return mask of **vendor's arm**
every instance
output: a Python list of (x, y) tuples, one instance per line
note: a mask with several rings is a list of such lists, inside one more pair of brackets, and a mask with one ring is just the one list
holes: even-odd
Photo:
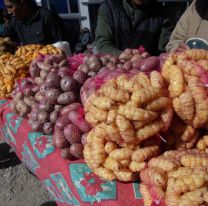
[(166, 18), (164, 20), (162, 29), (159, 40), (159, 51), (161, 52), (165, 52), (166, 50), (166, 48), (165, 48), (170, 38), (171, 34), (171, 32), (172, 32), (174, 28), (174, 24), (173, 21), (170, 20), (172, 19)]
[(111, 27), (112, 22), (110, 20), (110, 15), (107, 7), (104, 2), (104, 4), (102, 4), (99, 10), (97, 25), (96, 32), (96, 46), (99, 53), (106, 53), (115, 55), (119, 55), (122, 51), (120, 50), (115, 47), (113, 37), (113, 33)]
[(187, 38), (187, 32), (190, 25), (191, 7), (193, 6), (190, 6), (184, 13), (181, 17), (172, 33), (169, 41), (166, 47), (166, 51), (168, 52), (172, 52), (176, 50), (181, 44), (186, 42)]
[(7, 21), (3, 24), (0, 26), (0, 30), (1, 28), (0, 32), (1, 36), (6, 37), (10, 37), (15, 35), (14, 27), (13, 24), (12, 20), (9, 20)]

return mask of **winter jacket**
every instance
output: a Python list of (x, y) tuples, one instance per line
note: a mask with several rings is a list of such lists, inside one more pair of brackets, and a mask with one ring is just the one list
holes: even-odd
[(206, 0), (194, 0), (190, 6), (184, 13), (181, 17), (176, 26), (172, 34), (171, 35), (169, 42), (166, 47), (166, 51), (170, 52), (174, 51), (178, 47), (180, 43), (185, 42), (190, 38), (194, 38), (194, 37), (206, 39), (204, 40), (208, 41), (208, 1)]
[(153, 55), (157, 55), (161, 51), (165, 50), (165, 46), (169, 39), (172, 30), (171, 29), (172, 24), (166, 17), (165, 13), (162, 6), (154, 0), (150, 0), (145, 6), (141, 6), (137, 9), (133, 9), (127, 1), (129, 0), (106, 0), (101, 6), (99, 10), (96, 32), (96, 44), (97, 50), (101, 53), (109, 53), (114, 55), (118, 55), (127, 48), (137, 48), (141, 45), (143, 45), (147, 51)]

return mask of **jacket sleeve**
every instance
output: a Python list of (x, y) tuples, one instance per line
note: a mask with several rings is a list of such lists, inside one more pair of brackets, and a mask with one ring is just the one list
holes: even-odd
[(188, 29), (190, 25), (191, 12), (193, 5), (194, 7), (195, 1), (193, 1), (192, 5), (187, 9), (181, 17), (172, 33), (169, 41), (166, 47), (166, 51), (168, 52), (172, 52), (177, 49), (177, 48), (180, 44), (181, 43), (186, 41), (188, 36), (187, 35)]
[(111, 26), (112, 22), (111, 21), (110, 14), (107, 6), (104, 2), (104, 4), (102, 4), (99, 10), (97, 23), (96, 32), (95, 31), (96, 37), (96, 47), (99, 53), (108, 53), (114, 55), (119, 55), (122, 51), (116, 48), (114, 44), (113, 36), (113, 32)]
[(174, 26), (174, 22), (169, 18), (165, 18), (163, 22), (163, 26), (161, 32), (159, 40), (159, 51), (161, 52), (165, 52), (166, 50), (166, 48), (165, 48), (170, 38), (171, 34), (172, 30), (173, 32)]
[(1, 36), (6, 37), (10, 37), (15, 35), (15, 31), (14, 26), (12, 20), (9, 21), (1, 25)]

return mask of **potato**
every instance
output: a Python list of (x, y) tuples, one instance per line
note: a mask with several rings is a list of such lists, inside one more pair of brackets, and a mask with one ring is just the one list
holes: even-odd
[(44, 62), (42, 62), (38, 61), (37, 64), (38, 68), (39, 68), (44, 71), (46, 72), (50, 72), (52, 68), (52, 66), (51, 65)]
[(88, 77), (88, 75), (81, 71), (77, 70), (73, 75), (73, 79), (77, 81), (80, 85), (84, 84), (85, 80), (86, 81)]
[(31, 125), (31, 128), (33, 132), (42, 132), (43, 130), (43, 124), (38, 121), (32, 121), (30, 125)]
[(39, 89), (41, 93), (42, 92), (46, 92), (47, 91), (51, 88), (49, 84), (45, 82), (41, 84)]
[(88, 133), (86, 133), (82, 135), (81, 138), (81, 143), (84, 145), (88, 144), (87, 143), (87, 137)]
[(76, 125), (72, 124), (68, 124), (64, 129), (64, 135), (67, 140), (72, 144), (74, 143), (78, 143), (81, 142), (81, 134), (82, 134), (80, 130)]
[(45, 97), (47, 98), (45, 98), (47, 102), (52, 103), (50, 104), (55, 104), (57, 101), (58, 96), (60, 95), (60, 91), (57, 89), (50, 89), (46, 92)]
[(83, 149), (84, 149), (82, 144), (76, 143), (74, 145), (73, 143), (70, 147), (70, 151), (73, 156), (79, 159), (83, 159)]
[(44, 79), (40, 77), (35, 77), (35, 83), (38, 85), (42, 84), (44, 81)]
[(69, 105), (64, 107), (61, 112), (62, 117), (63, 116), (67, 115), (72, 111), (76, 111), (81, 108), (82, 108), (82, 105), (79, 103), (73, 103)]
[(83, 64), (79, 66), (78, 69), (79, 70), (85, 73), (88, 73), (90, 70), (89, 66), (84, 64)]
[(46, 80), (45, 82), (50, 85), (51, 88), (59, 88), (60, 86), (60, 81), (61, 79), (59, 75), (58, 77), (58, 72), (54, 71), (52, 72), (51, 72), (47, 75)]
[(158, 69), (159, 65), (160, 67), (160, 62), (158, 57), (157, 57), (152, 56), (147, 58), (143, 60), (142, 61), (140, 66), (140, 70), (143, 71), (150, 71)]
[(18, 112), (16, 108), (16, 104), (13, 100), (12, 102), (11, 100), (10, 107), (12, 111), (12, 112), (17, 113)]
[(55, 111), (61, 112), (62, 108), (63, 110), (63, 105), (55, 105), (54, 108)]
[(101, 56), (100, 59), (102, 63), (104, 66), (108, 63), (110, 62), (110, 58), (109, 58), (105, 55), (103, 56)]
[(43, 132), (47, 135), (51, 135), (53, 133), (54, 125), (53, 123), (49, 122), (48, 122), (44, 124), (43, 127)]
[(36, 102), (35, 97), (31, 96), (29, 97), (24, 97), (24, 102), (27, 106), (32, 107)]
[[(135, 54), (131, 59), (132, 62), (137, 61), (143, 58), (142, 57), (139, 53), (137, 54)], [(138, 50), (137, 49), (137, 51), (138, 51)]]
[(72, 76), (73, 74), (71, 70), (67, 67), (60, 67), (58, 71), (58, 75), (62, 78), (66, 76)]
[(45, 93), (41, 92), (39, 92), (35, 94), (35, 100), (39, 102), (43, 102), (45, 99)]
[(58, 118), (60, 113), (57, 111), (53, 111), (50, 115), (50, 120), (52, 123), (56, 123), (56, 122)]
[(76, 94), (75, 96), (74, 92), (67, 92), (63, 93), (59, 95), (57, 100), (58, 104), (65, 105), (71, 104), (72, 103), (76, 101)]
[(63, 148), (61, 149), (69, 147), (69, 145), (70, 145), (68, 141), (64, 136), (63, 132), (60, 130), (56, 128), (53, 135), (53, 145), (58, 148)]
[(47, 102), (41, 102), (40, 104), (39, 102), (38, 108), (39, 106), (39, 111), (52, 112), (54, 108), (55, 107)]
[(23, 100), (17, 100), (16, 104), (16, 108), (18, 112), (21, 117), (26, 117), (26, 115), (30, 113), (31, 110), (30, 107), (29, 107), (25, 104)]
[(93, 71), (91, 71), (87, 74), (91, 77), (97, 76), (96, 75), (97, 73)]
[(44, 79), (45, 79), (48, 74), (46, 71), (41, 70), (40, 73), (40, 77)]
[(111, 56), (110, 59), (110, 64), (111, 62), (114, 66), (115, 65), (119, 63), (119, 61), (118, 57), (114, 56)]
[(45, 111), (40, 111), (38, 115), (38, 120), (41, 124), (42, 122), (43, 124), (49, 120), (49, 113), (48, 113)]
[(63, 130), (65, 126), (66, 127), (68, 124), (72, 123), (71, 122), (67, 116), (63, 116), (61, 117), (56, 121), (55, 128), (58, 128), (59, 130)]
[(34, 77), (39, 77), (40, 75), (40, 71), (42, 70), (38, 67), (36, 62), (34, 62), (36, 61), (32, 62), (29, 68), (29, 72), (31, 77), (36, 78)]
[(142, 61), (142, 59), (138, 59), (140, 60), (133, 61), (132, 64), (133, 69), (140, 70), (140, 66)]
[(132, 62), (130, 61), (126, 61), (128, 62), (125, 62), (122, 68), (127, 71), (131, 70), (133, 67), (132, 66)]
[(32, 88), (32, 92), (37, 93), (39, 90), (39, 86), (38, 85)]
[(90, 131), (91, 127), (86, 121), (83, 116), (76, 111), (73, 111), (68, 114), (68, 118), (70, 119), (72, 123), (76, 125), (83, 133), (88, 132)]
[(64, 159), (75, 160), (75, 157), (71, 154), (70, 149), (70, 147), (66, 147), (68, 148), (61, 149), (61, 157)]
[(23, 99), (24, 96), (22, 92), (17, 92), (14, 96), (13, 101), (14, 99), (15, 104), (18, 100)]
[(89, 67), (91, 71), (95, 71), (95, 72), (99, 71), (102, 66), (102, 63), (101, 62), (98, 58), (88, 63)]
[(66, 92), (68, 91), (72, 91), (77, 89), (78, 88), (78, 84), (77, 83), (73, 78), (69, 76), (66, 76), (62, 78), (60, 82), (61, 89)]
[(26, 96), (33, 96), (34, 95), (34, 91), (33, 93), (32, 88), (26, 88), (23, 90), (23, 94)]
[(68, 66), (68, 63), (66, 59), (62, 60), (58, 65), (59, 67)]

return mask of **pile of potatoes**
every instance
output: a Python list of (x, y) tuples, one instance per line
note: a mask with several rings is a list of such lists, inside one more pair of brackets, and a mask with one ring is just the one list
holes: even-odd
[(10, 97), (12, 91), (16, 80), (26, 77), (28, 74), (28, 69), (29, 65), (28, 61), (17, 56), (9, 54), (5, 54), (5, 55), (0, 56), (0, 98), (6, 98)]
[(127, 49), (118, 57), (107, 54), (98, 56), (99, 55), (87, 55), (84, 59), (84, 63), (78, 67), (78, 70), (82, 71), (92, 77), (96, 75), (98, 72), (102, 72), (104, 70), (113, 71), (117, 69), (119, 69), (123, 71), (127, 71), (135, 69), (136, 70), (145, 71), (158, 70), (160, 67), (160, 62), (158, 57), (150, 56), (148, 53), (142, 50), (136, 49)]
[(26, 59), (31, 62), (32, 62), (33, 58), (34, 60), (34, 55), (35, 55), (45, 46), (41, 45), (31, 44), (30, 45), (22, 46), (19, 47), (15, 53), (15, 55), (20, 57), (24, 59)]
[[(78, 103), (73, 103), (63, 108), (60, 113), (60, 116), (55, 123), (55, 129), (53, 135), (53, 145), (61, 150), (61, 154), (62, 158), (71, 160), (84, 158), (83, 157), (83, 144), (85, 144), (86, 134), (91, 129), (90, 125), (86, 121), (84, 117), (84, 109), (81, 104), (77, 102)], [(56, 114), (52, 114), (51, 119)]]
[(121, 181), (130, 181), (134, 180), (136, 173), (144, 169), (146, 164), (145, 161), (159, 153), (160, 149), (156, 143), (152, 143), (152, 137), (168, 130), (171, 124), (173, 113), (172, 103), (167, 96), (167, 91), (164, 84), (164, 80), (161, 74), (156, 71), (152, 71), (149, 76), (141, 72), (131, 77), (126, 74), (122, 74), (116, 78), (111, 79), (107, 81), (94, 93), (88, 98), (84, 108), (86, 113), (85, 118), (93, 127), (87, 136), (87, 143), (84, 148), (84, 158), (90, 168), (98, 175), (108, 180), (117, 179)]
[(63, 107), (80, 100), (79, 99), (79, 92), (83, 78), (82, 76), (72, 74), (65, 55), (52, 55), (45, 57), (39, 57), (32, 62), (29, 69), (30, 75), (34, 81), (32, 86), (26, 88), (27, 94), (25, 94), (25, 90), (20, 89), (14, 96), (12, 103), (13, 107), (13, 111), (22, 116), (29, 118), (29, 123), (31, 126), (33, 131), (43, 132), (45, 134), (52, 134), (54, 129), (55, 124), (59, 116), (60, 112)]
[(208, 170), (208, 154), (201, 150), (194, 149), (193, 150), (175, 151), (177, 150), (168, 151), (163, 154), (159, 157), (153, 158), (148, 162), (148, 167), (140, 173), (141, 181), (140, 187), (140, 191), (143, 197), (144, 202), (144, 206), (150, 206), (154, 203), (159, 205), (176, 206), (193, 206), (208, 205), (208, 186), (207, 188), (208, 178), (207, 174)]
[(171, 54), (165, 62), (162, 69), (162, 73), (167, 83), (170, 97), (173, 102), (173, 107), (176, 113), (175, 117), (176, 121), (172, 125), (172, 127), (168, 133), (164, 134), (167, 140), (168, 148), (171, 144), (173, 149), (190, 149), (195, 147), (196, 143), (199, 138), (199, 129), (206, 129), (208, 122), (208, 98), (207, 94), (208, 72), (208, 52), (204, 50), (193, 49), (180, 53), (175, 53)]
[(9, 37), (4, 38), (0, 37), (0, 56), (7, 53), (12, 53), (10, 54), (14, 53), (14, 52), (16, 49), (17, 45), (13, 42), (11, 40)]

